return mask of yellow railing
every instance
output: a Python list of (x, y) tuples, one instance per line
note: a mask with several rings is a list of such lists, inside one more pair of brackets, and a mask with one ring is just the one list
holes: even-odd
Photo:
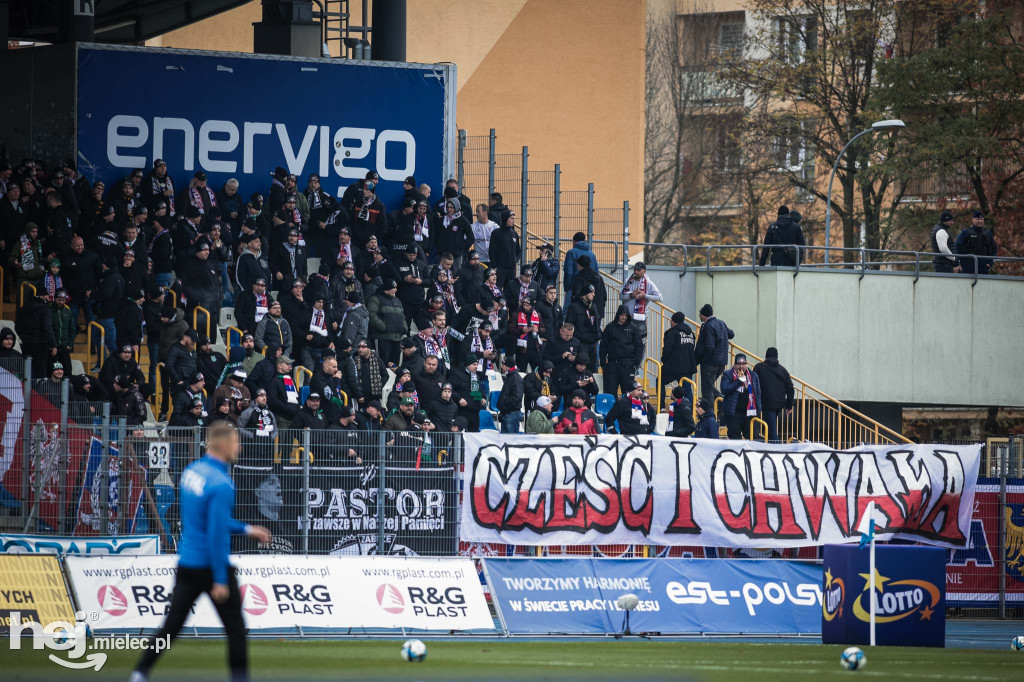
[[(243, 336), (243, 332), (238, 328), (234, 326), (229, 326), (226, 331), (226, 339), (227, 345), (229, 349), (234, 345), (240, 346)], [(232, 344), (232, 339), (233, 335), (237, 335), (238, 339), (238, 344)]]
[(171, 305), (173, 308), (177, 308), (178, 298), (176, 292), (172, 288), (168, 287), (167, 291), (171, 296), (172, 300)]
[[(104, 359), (105, 343), (105, 330), (103, 326), (95, 321), (90, 321), (87, 327), (87, 346), (86, 373), (92, 374), (92, 367), (101, 365)], [(99, 342), (97, 348), (97, 355), (95, 365), (93, 362), (93, 329), (98, 329)]]
[[(796, 440), (820, 442), (841, 450), (864, 443), (875, 444), (898, 444), (911, 442), (906, 437), (863, 414), (823, 391), (791, 375), (795, 390), (795, 406), (791, 414), (780, 417), (779, 434), (782, 441)], [(671, 316), (675, 311), (659, 302), (648, 305), (646, 321), (649, 339), (661, 339), (667, 329), (671, 327)], [(660, 376), (653, 375), (656, 369), (660, 373), (660, 363), (649, 363), (645, 361), (642, 366), (643, 378), (639, 380), (648, 385), (660, 386)], [(609, 301), (618, 301), (623, 281), (603, 272)], [(752, 364), (763, 360), (763, 358), (730, 341), (729, 358), (730, 366), (736, 353), (744, 353)], [(686, 322), (693, 326), (699, 336), (700, 323), (687, 318)], [(715, 402), (715, 412), (718, 417), (718, 398)]]
[(24, 306), (25, 291), (26, 287), (30, 289), (33, 296), (37, 295), (37, 288), (31, 283), (26, 281), (21, 284), (19, 292), (19, 308)]
[(210, 333), (211, 319), (210, 312), (204, 307), (197, 305), (193, 311), (193, 323), (192, 328), (198, 331), (199, 327), (197, 322), (199, 313), (201, 310), (205, 317), (205, 336), (210, 339)]
[(313, 372), (303, 366), (295, 367), (293, 374), (293, 379), (296, 389), (301, 389), (307, 380), (311, 380)]
[[(768, 423), (759, 418), (753, 418), (750, 423), (750, 428), (749, 441), (761, 440), (767, 443), (768, 437)], [(758, 439), (755, 435), (755, 428), (760, 425), (762, 432), (762, 438)]]
[[(153, 402), (152, 404), (158, 416), (159, 414), (159, 410), (162, 403), (163, 391), (163, 382), (162, 380), (165, 369), (165, 365), (161, 362), (157, 362), (155, 369), (155, 386), (152, 394)], [(154, 358), (150, 358), (151, 362), (155, 359)]]

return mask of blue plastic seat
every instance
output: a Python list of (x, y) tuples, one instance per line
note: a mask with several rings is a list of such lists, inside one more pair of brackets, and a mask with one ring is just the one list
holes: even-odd
[(601, 393), (596, 396), (595, 405), (595, 412), (596, 412), (603, 417), (606, 416), (614, 404), (616, 399), (614, 395), (605, 393)]
[(490, 411), (494, 412), (498, 412), (498, 400), (500, 396), (500, 391), (495, 391), (490, 393), (489, 406)]
[(494, 421), (492, 413), (487, 410), (481, 410), (479, 413), (480, 430), (499, 430)]
[(305, 405), (310, 391), (310, 385), (303, 385), (300, 390), (300, 394), (299, 398), (300, 400), (300, 406)]

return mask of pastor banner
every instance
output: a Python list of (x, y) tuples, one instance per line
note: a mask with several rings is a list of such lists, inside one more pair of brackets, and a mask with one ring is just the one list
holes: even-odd
[(488, 558), (483, 560), (493, 598), (499, 609), (503, 623), (511, 634), (614, 634), (624, 631), (625, 612), (615, 603), (621, 594), (636, 594), (638, 605), (631, 615), (630, 628), (635, 633), (688, 634), (697, 633), (720, 634), (736, 633), (815, 634), (821, 631), (821, 566), (809, 563), (778, 560), (655, 559), (562, 559)]
[[(248, 629), (315, 628), (339, 629), (358, 628), (449, 630), (493, 629), (493, 624), (472, 559), (456, 559), (389, 557), (340, 557), (277, 555), (243, 555), (230, 558), (236, 570), (246, 625)], [(79, 607), (86, 612), (95, 612), (98, 619), (89, 623), (94, 630), (155, 629), (161, 626), (170, 604), (178, 556), (146, 556), (68, 557), (66, 563)], [(186, 620), (185, 627), (220, 628), (220, 622), (207, 595), (202, 595)]]
[(465, 493), (462, 508), (461, 539), (468, 542), (543, 545), (651, 544), (755, 548), (785, 548), (857, 541), (856, 525), (870, 501), (888, 517), (881, 539), (901, 539), (948, 547), (967, 545), (981, 446), (926, 445), (868, 446), (838, 452), (818, 443), (773, 445), (746, 441), (711, 441), (649, 436), (511, 436), (488, 432), (466, 435)]

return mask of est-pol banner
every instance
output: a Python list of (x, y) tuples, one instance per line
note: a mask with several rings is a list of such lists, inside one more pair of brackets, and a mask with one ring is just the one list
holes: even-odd
[[(382, 182), (377, 194), (387, 207), (394, 207), (403, 194), (402, 182), (409, 174), (430, 185), (438, 196), (446, 173), (446, 140), (454, 140), (454, 102), (445, 102), (454, 70), (452, 65), (361, 63), (349, 61), (99, 45), (80, 45), (78, 53), (77, 140), (79, 169), (91, 180), (104, 180), (108, 188), (138, 167), (148, 174), (156, 158), (165, 159), (177, 193), (186, 191), (195, 171), (205, 171), (209, 188), (220, 190), (227, 179), (237, 178), (245, 200), (257, 190), (266, 196), (272, 171), (279, 165), (297, 176), (299, 192), (304, 190), (309, 173), (319, 173), (324, 191), (340, 197), (347, 185), (376, 169)], [(123, 84), (130, 92), (114, 95), (114, 83)]]
[(465, 493), (463, 497), (461, 539), (468, 542), (543, 545), (649, 544), (754, 548), (783, 548), (850, 542), (860, 538), (855, 528), (870, 501), (887, 517), (882, 539), (903, 539), (947, 547), (963, 547), (967, 542), (979, 465), (980, 446), (927, 445), (865, 446), (840, 452), (814, 443), (777, 445), (744, 441), (677, 439), (659, 436), (514, 436), (489, 432), (466, 435)]
[[(234, 555), (231, 559), (238, 581), (246, 626), (251, 629), (303, 628), (400, 628), (434, 630), (493, 629), (493, 622), (472, 560), (410, 557), (344, 557), (277, 555)], [(159, 628), (169, 608), (177, 566), (177, 555), (153, 556), (69, 556), (65, 561), (80, 610), (98, 615), (90, 624), (94, 630), (147, 630)], [(202, 595), (184, 624), (201, 628), (220, 628), (220, 622), (208, 596)]]
[(630, 617), (631, 632), (673, 634), (683, 633), (814, 634), (821, 631), (821, 567), (811, 563), (777, 560), (656, 559), (611, 559), (589, 558), (557, 559), (484, 558), (485, 572), (505, 626), (511, 634), (612, 634), (624, 631), (626, 613), (616, 605), (620, 595), (635, 594), (639, 600)]

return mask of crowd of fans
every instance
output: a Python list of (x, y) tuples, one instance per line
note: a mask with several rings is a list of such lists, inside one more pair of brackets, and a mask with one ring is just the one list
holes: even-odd
[[(297, 178), (278, 166), (265, 188), (244, 194), (236, 179), (212, 189), (200, 170), (184, 186), (175, 182), (164, 161), (157, 159), (150, 170), (137, 169), (114, 187), (86, 181), (71, 160), (48, 170), (29, 160), (0, 166), (0, 246), (13, 293), (33, 285), (17, 310), (15, 330), (38, 378), (52, 383), (72, 374), (72, 352), (82, 348), (85, 325), (96, 321), (103, 329), (104, 361), (71, 378), (73, 400), (112, 402), (113, 413), (137, 428), (147, 420), (147, 403), (162, 383), (155, 418), (178, 427), (202, 427), (218, 419), (233, 422), (250, 440), (271, 439), (280, 428), (407, 431), (477, 431), (493, 406), (502, 432), (594, 434), (603, 431), (652, 433), (657, 408), (636, 378), (647, 351), (647, 314), (662, 295), (639, 262), (619, 292), (619, 306), (609, 306), (599, 263), (581, 232), (560, 265), (551, 244), (543, 243), (525, 268), (516, 216), (497, 192), (475, 207), (452, 178), (439, 196), (409, 176), (399, 205), (385, 206), (377, 196), (377, 173), (351, 184), (339, 199), (324, 192), (315, 173), (300, 191)], [(668, 433), (717, 438), (714, 399), (724, 395), (721, 412), (733, 438), (746, 433), (749, 418), (769, 415), (772, 438), (777, 439), (777, 413), (793, 407), (792, 383), (775, 356), (749, 370), (742, 355), (727, 369), (730, 329), (705, 305), (699, 342), (680, 312), (663, 338), (661, 394), (671, 389)], [(231, 307), (240, 336), (229, 340), (218, 325), (221, 307)], [(10, 328), (0, 333), (0, 356), (16, 354)], [(306, 399), (294, 378), (300, 365), (310, 372)], [(700, 402), (688, 387), (699, 365), (702, 370)], [(503, 376), (500, 393), (492, 402), (490, 385), (496, 371)], [(598, 393), (610, 394), (615, 403), (597, 409)], [(603, 390), (594, 374), (601, 368)]]

